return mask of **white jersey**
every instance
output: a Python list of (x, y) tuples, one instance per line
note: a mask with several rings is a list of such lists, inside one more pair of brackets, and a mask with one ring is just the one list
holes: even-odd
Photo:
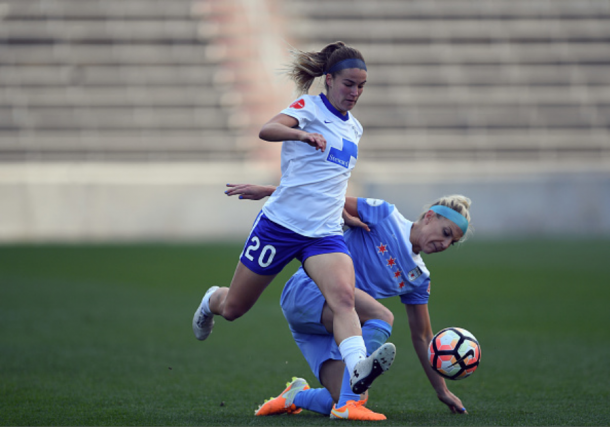
[(358, 157), (358, 144), (363, 132), (361, 124), (348, 112), (345, 116), (335, 109), (324, 95), (315, 96), (307, 95), (302, 96), (281, 112), (298, 120), (298, 127), (307, 132), (321, 134), (327, 140), (326, 150), (322, 152), (302, 141), (284, 141), (282, 145), (281, 160), (282, 175), (280, 184), (262, 208), (263, 212), (270, 220), (304, 236), (311, 237), (322, 237), (332, 235), (341, 235), (343, 223), (342, 214), (349, 177)]

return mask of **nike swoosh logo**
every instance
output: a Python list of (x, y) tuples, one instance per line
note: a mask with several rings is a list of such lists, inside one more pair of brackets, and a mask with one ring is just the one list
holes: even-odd
[(473, 358), (475, 354), (473, 349), (470, 349), (466, 354), (451, 365), (451, 367), (452, 367), (458, 364), (468, 357), (469, 356), (473, 356)]
[(331, 411), (335, 417), (343, 419), (349, 419), (349, 410), (346, 409), (344, 412), (338, 412), (333, 408)]
[(324, 123), (327, 124), (332, 123), (332, 121), (328, 121), (324, 120)]

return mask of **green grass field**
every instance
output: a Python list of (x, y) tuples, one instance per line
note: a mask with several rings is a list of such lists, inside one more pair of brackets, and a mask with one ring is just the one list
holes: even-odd
[[(308, 411), (295, 416), (253, 417), (253, 412), (264, 399), (279, 393), (292, 376), (303, 376), (314, 386), (319, 386), (292, 340), (278, 303), (284, 280), (297, 268), (294, 263), (274, 282), (251, 312), (233, 323), (218, 319), (213, 335), (204, 343), (193, 339), (191, 328), (192, 315), (204, 291), (211, 285), (229, 283), (240, 249), (239, 245), (186, 245), (30, 246), (0, 246), (0, 425), (336, 425), (341, 423)], [(369, 407), (388, 416), (387, 425), (610, 425), (610, 241), (475, 241), (425, 259), (432, 274), (431, 316), (435, 331), (447, 326), (462, 326), (475, 334), (482, 346), (482, 364), (472, 377), (448, 385), (463, 400), (470, 415), (454, 416), (437, 400), (420, 367), (411, 346), (404, 310), (397, 299), (386, 301), (396, 316), (392, 339), (398, 350), (395, 366), (372, 386)]]

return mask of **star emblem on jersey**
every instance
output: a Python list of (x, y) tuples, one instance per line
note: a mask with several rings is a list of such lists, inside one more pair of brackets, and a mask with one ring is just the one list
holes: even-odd
[(378, 255), (386, 262), (385, 266), (390, 269), (391, 273), (396, 281), (398, 288), (403, 289), (406, 285), (406, 280), (401, 269), (400, 269), (398, 264), (397, 259), (390, 254), (390, 250), (388, 245), (380, 242), (379, 246), (376, 246)]
[(291, 104), (288, 108), (301, 109), (305, 107), (305, 100), (303, 99), (299, 99)]

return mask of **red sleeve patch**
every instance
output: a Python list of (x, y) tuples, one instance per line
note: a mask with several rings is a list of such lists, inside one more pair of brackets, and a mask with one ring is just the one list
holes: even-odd
[(288, 108), (301, 109), (305, 107), (305, 100), (303, 99), (299, 99), (291, 104)]

